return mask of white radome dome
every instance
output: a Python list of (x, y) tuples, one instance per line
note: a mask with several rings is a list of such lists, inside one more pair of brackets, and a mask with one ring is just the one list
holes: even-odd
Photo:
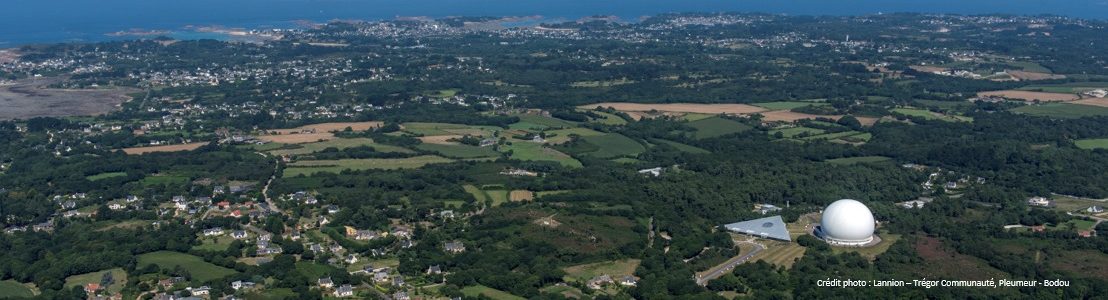
[(851, 244), (861, 243), (862, 244), (872, 241), (872, 237), (875, 229), (875, 221), (873, 215), (866, 205), (856, 200), (848, 199), (842, 199), (834, 202), (826, 207), (823, 213), (820, 226), (825, 239), (831, 242)]

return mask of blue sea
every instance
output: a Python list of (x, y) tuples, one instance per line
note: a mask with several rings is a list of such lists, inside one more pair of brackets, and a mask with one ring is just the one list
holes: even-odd
[(541, 16), (553, 19), (569, 19), (597, 15), (615, 15), (632, 22), (646, 16), (670, 12), (756, 12), (798, 15), (852, 15), (899, 12), (953, 13), (960, 14), (1050, 14), (1092, 19), (1108, 19), (1108, 0), (776, 0), (496, 0), (3, 0), (0, 4), (0, 48), (36, 43), (101, 41), (129, 37), (112, 37), (108, 33), (131, 30), (161, 30), (180, 38), (205, 38), (218, 36), (191, 31), (188, 26), (217, 26), (251, 28), (293, 28), (298, 20), (321, 22), (338, 19), (378, 20), (414, 16), (442, 17), (449, 16)]

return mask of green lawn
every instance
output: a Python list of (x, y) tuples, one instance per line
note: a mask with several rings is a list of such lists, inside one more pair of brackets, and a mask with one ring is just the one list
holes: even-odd
[(282, 177), (293, 177), (301, 174), (306, 175), (319, 172), (324, 172), (339, 173), (345, 169), (356, 170), (381, 169), (386, 170), (419, 168), (429, 164), (442, 163), (448, 163), (454, 161), (447, 158), (431, 155), (426, 155), (407, 158), (367, 159), (312, 160), (292, 162), (284, 171)]
[(124, 172), (104, 172), (106, 173), (95, 174), (97, 175), (86, 176), (87, 181), (88, 180), (93, 181), (104, 179), (119, 177), (124, 177), (128, 175)]
[(0, 298), (24, 298), (33, 297), (34, 293), (32, 289), (21, 283), (17, 282), (13, 280), (5, 280), (0, 282)]
[(484, 296), (496, 300), (522, 300), (526, 298), (513, 295), (509, 293), (495, 289), (482, 285), (478, 285), (474, 286), (468, 286), (461, 289), (461, 292), (467, 297), (471, 297), (475, 298), (480, 296)]
[(501, 204), (509, 201), (509, 190), (503, 189), (502, 186), (495, 188), (479, 188), (473, 185), (467, 185), (462, 186), (465, 191), (473, 196), (480, 203), (484, 203), (490, 206), (498, 206)]
[(70, 276), (66, 278), (64, 287), (68, 289), (77, 286), (84, 286), (89, 283), (101, 283), (101, 281), (105, 272), (111, 272), (114, 283), (106, 288), (109, 293), (115, 293), (121, 291), (126, 284), (128, 279), (126, 271), (121, 268), (115, 268), (113, 269), (105, 270), (83, 274)]
[(519, 160), (530, 161), (552, 161), (560, 163), (565, 166), (572, 167), (581, 167), (582, 165), (579, 161), (566, 154), (542, 145), (542, 144), (525, 141), (513, 140), (510, 145), (503, 146), (500, 151), (512, 151), (510, 158)]
[(371, 147), (378, 152), (412, 153), (414, 151), (401, 147), (375, 143), (372, 139), (364, 138), (360, 138), (340, 139), (342, 138), (325, 141), (301, 144), (295, 145), (299, 147), (288, 149), (280, 149), (269, 151), (269, 153), (277, 156), (286, 155), (297, 155), (308, 154), (318, 152), (328, 148), (335, 148), (340, 150), (350, 148), (362, 146), (367, 146)]
[(179, 266), (190, 273), (195, 283), (201, 283), (225, 277), (230, 275), (236, 273), (234, 270), (215, 265), (204, 261), (199, 257), (183, 253), (170, 251), (160, 251), (143, 254), (138, 256), (138, 264), (140, 268), (150, 264), (154, 264), (164, 269), (171, 269)]
[(621, 134), (612, 133), (596, 136), (588, 136), (582, 137), (582, 140), (599, 148), (598, 150), (585, 153), (585, 155), (601, 158), (612, 158), (628, 156), (636, 156), (646, 151), (644, 146), (638, 142)]
[(698, 139), (712, 138), (735, 133), (746, 131), (751, 129), (751, 126), (734, 121), (717, 117), (713, 117), (690, 122), (686, 124), (696, 129), (694, 137)]
[(1108, 149), (1108, 138), (1099, 138), (1097, 139), (1086, 139), (1076, 140), (1075, 144), (1078, 148), (1090, 150), (1095, 149)]
[(1108, 115), (1108, 108), (1104, 107), (1086, 105), (1063, 103), (1046, 103), (1045, 104), (1021, 106), (1011, 110), (1015, 112), (1037, 116), (1043, 116), (1057, 118), (1077, 118), (1089, 116), (1104, 116)]
[(752, 105), (768, 109), (769, 110), (789, 110), (800, 107), (809, 106), (815, 106), (828, 105), (824, 103), (800, 102), (792, 101), (781, 101), (777, 102), (755, 103), (750, 103)]
[(807, 141), (823, 139), (830, 140), (848, 137), (863, 134), (862, 132), (854, 131), (845, 131), (843, 132), (832, 133), (810, 136), (799, 139), (802, 140)]
[(462, 159), (471, 158), (496, 157), (500, 155), (499, 153), (494, 150), (494, 147), (481, 147), (461, 144), (455, 145), (424, 143), (414, 147), (421, 150), (434, 152), (446, 157)]
[(838, 165), (851, 165), (863, 163), (868, 163), (888, 161), (891, 158), (882, 156), (862, 156), (858, 157), (853, 157), (841, 158), (825, 160), (825, 162)]

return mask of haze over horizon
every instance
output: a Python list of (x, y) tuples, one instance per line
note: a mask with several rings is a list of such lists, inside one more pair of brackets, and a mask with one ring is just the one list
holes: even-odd
[(902, 12), (971, 14), (1015, 14), (1026, 15), (1049, 14), (1095, 19), (1108, 18), (1108, 0), (1051, 1), (1047, 0), (1008, 0), (960, 1), (948, 0), (924, 2), (914, 1), (854, 0), (829, 2), (812, 0), (763, 1), (759, 0), (737, 1), (701, 0), (680, 1), (642, 0), (593, 1), (579, 0), (557, 1), (519, 1), (499, 0), (481, 1), (481, 5), (473, 5), (473, 1), (439, 0), (394, 1), (390, 0), (252, 0), (218, 1), (214, 0), (172, 1), (113, 0), (101, 1), (62, 0), (49, 1), (11, 0), (0, 14), (0, 47), (36, 43), (104, 40), (106, 33), (134, 29), (176, 30), (189, 25), (213, 25), (254, 28), (287, 26), (289, 22), (297, 20), (325, 21), (336, 19), (388, 19), (400, 16), (516, 16), (541, 15), (546, 17), (570, 19), (594, 15), (615, 15), (627, 20), (669, 12), (757, 12), (802, 15), (853, 15)]

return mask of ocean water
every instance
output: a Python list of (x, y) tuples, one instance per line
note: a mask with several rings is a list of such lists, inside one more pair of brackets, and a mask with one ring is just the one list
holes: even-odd
[(35, 43), (95, 41), (117, 38), (105, 34), (135, 29), (172, 31), (172, 35), (184, 38), (197, 37), (187, 26), (217, 26), (255, 28), (292, 27), (298, 19), (320, 22), (337, 19), (357, 19), (366, 20), (389, 19), (399, 16), (524, 16), (539, 15), (549, 18), (573, 19), (593, 15), (614, 15), (630, 21), (646, 16), (670, 12), (719, 12), (726, 11), (779, 13), (799, 15), (849, 15), (900, 12), (953, 13), (962, 14), (1051, 14), (1093, 19), (1108, 19), (1108, 0), (704, 0), (410, 0), (3, 0), (0, 4), (0, 48)]

